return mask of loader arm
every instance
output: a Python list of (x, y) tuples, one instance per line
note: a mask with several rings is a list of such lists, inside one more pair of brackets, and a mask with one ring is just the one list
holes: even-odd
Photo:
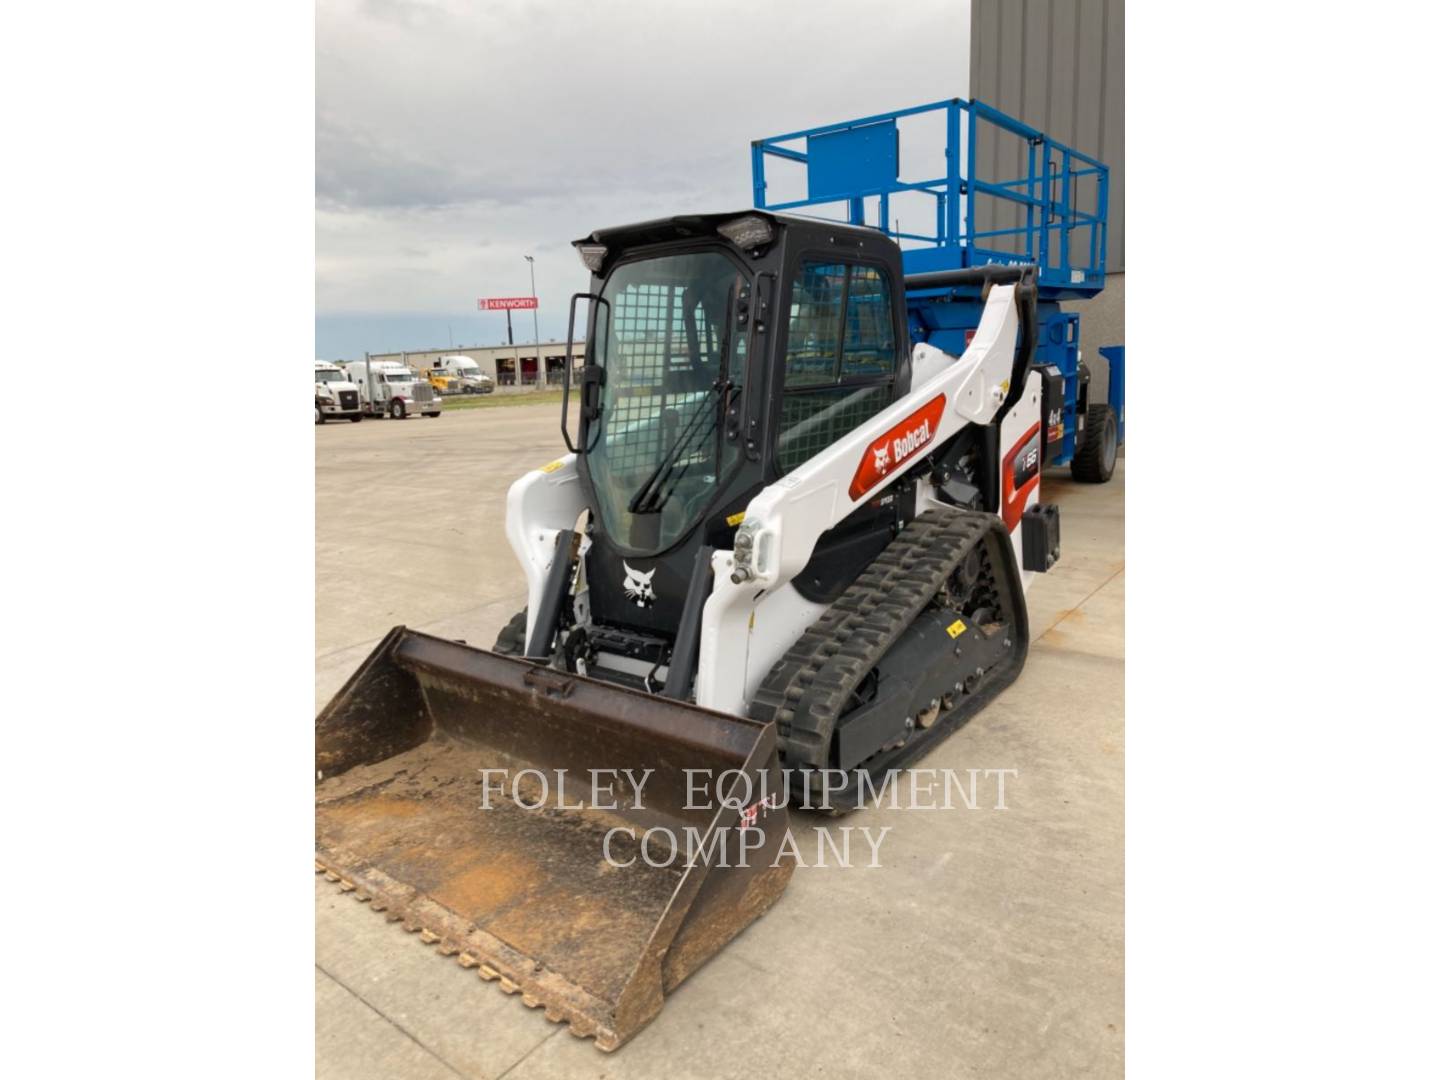
[[(804, 602), (790, 583), (809, 561), (821, 536), (866, 501), (872, 500), (967, 425), (992, 423), (1010, 393), (1022, 327), (1016, 285), (992, 285), (976, 334), (962, 356), (957, 359), (927, 345), (918, 345), (913, 356), (915, 379), (908, 394), (755, 496), (749, 503), (732, 551), (717, 551), (712, 558), (715, 585), (703, 612), (695, 696), (698, 705), (743, 716), (759, 678), (816, 616), (816, 606)], [(767, 617), (759, 622), (754, 616), (762, 593), (766, 598)]]
[(1020, 324), (1015, 285), (993, 285), (974, 338), (962, 356), (955, 360), (926, 345), (916, 347), (916, 371), (930, 377), (913, 385), (909, 393), (755, 496), (748, 506), (736, 538), (732, 576), (754, 589), (775, 589), (789, 582), (809, 561), (822, 534), (849, 516), (858, 506), (876, 497), (926, 457), (927, 453), (970, 424), (990, 424), (1011, 390)]

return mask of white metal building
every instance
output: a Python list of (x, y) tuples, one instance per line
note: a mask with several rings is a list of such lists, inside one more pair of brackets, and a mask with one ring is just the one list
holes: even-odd
[[(535, 389), (544, 386), (558, 387), (561, 383), (566, 353), (566, 343), (562, 341), (540, 342), (538, 353), (535, 343), (491, 346), (464, 346), (407, 351), (370, 355), (372, 361), (391, 360), (398, 361), (419, 369), (431, 367), (442, 356), (463, 355), (476, 360), (484, 371), (495, 379), (497, 390)], [(584, 342), (576, 342), (573, 349), (574, 363), (578, 369), (584, 351)]]

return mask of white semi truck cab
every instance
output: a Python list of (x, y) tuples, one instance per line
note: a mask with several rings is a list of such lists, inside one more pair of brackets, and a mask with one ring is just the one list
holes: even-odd
[(398, 361), (372, 361), (368, 359), (347, 364), (345, 370), (349, 378), (359, 385), (361, 408), (365, 415), (403, 419), (416, 413), (429, 417), (440, 416), (441, 401), (428, 380)]
[(494, 380), (475, 359), (464, 355), (445, 355), (434, 361), (434, 367), (442, 371), (458, 384), (457, 388), (461, 393), (478, 394), (492, 393), (494, 389)]
[(348, 379), (341, 367), (335, 364), (317, 360), (315, 364), (315, 424), (322, 424), (329, 419), (346, 419), (357, 423), (361, 418), (360, 388)]

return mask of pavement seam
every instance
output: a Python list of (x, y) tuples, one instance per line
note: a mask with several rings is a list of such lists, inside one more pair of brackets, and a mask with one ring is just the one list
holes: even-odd
[(383, 635), (381, 637), (368, 639), (347, 645), (337, 647), (324, 653), (317, 653), (315, 658), (317, 662), (321, 660), (327, 659), (340, 653), (368, 645), (372, 647), (382, 639)]
[(412, 1042), (425, 1053), (432, 1057), (461, 1080), (475, 1080), (471, 1076), (461, 1071), (400, 1024), (367, 1000), (366, 998), (316, 961), (315, 968), (326, 976)]
[[(501, 604), (514, 604), (514, 600), (497, 599), (474, 607), (469, 607), (428, 620), (425, 625), (432, 626), (438, 622), (445, 621)], [(383, 633), (379, 636), (333, 648), (323, 653), (317, 653), (315, 658), (317, 662), (350, 650), (366, 646), (372, 647), (385, 637)], [(413, 626), (407, 628), (429, 633), (423, 626)], [(524, 606), (524, 601), (521, 597), (520, 603)]]
[(564, 1029), (558, 1027), (528, 1050), (518, 1059), (495, 1078), (495, 1080), (503, 1080), (533, 1054)]
[(1072, 616), (1100, 591), (1117, 577), (1124, 573), (1125, 568), (1123, 564), (1115, 571), (1075, 605), (1071, 607), (1058, 619), (1053, 623), (1040, 635), (1034, 639), (1034, 643), (1041, 642), (1051, 632)]
[(1124, 659), (1076, 647), (1072, 645), (1062, 645), (1038, 639), (1031, 643), (1032, 654), (1037, 655), (1077, 658), (1098, 662), (1123, 668), (1126, 664)]
[[(454, 545), (403, 537), (395, 538), (393, 527), (387, 528), (385, 523), (377, 523), (372, 530), (378, 538), (392, 541), (398, 544), (418, 546), (443, 551), (450, 551)], [(366, 538), (367, 529), (363, 526), (352, 526), (347, 533), (347, 541), (352, 537)], [(393, 579), (403, 581), (407, 579), (402, 574), (390, 574)], [(462, 535), (466, 535), (457, 529), (450, 530)], [(377, 572), (366, 570), (367, 574)]]

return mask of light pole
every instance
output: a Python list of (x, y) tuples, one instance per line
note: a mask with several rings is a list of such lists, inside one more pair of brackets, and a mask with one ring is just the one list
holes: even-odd
[(548, 375), (544, 358), (541, 354), (540, 343), (538, 333), (538, 299), (535, 288), (534, 267), (534, 257), (528, 254), (523, 257), (529, 264), (532, 290), (531, 297), (537, 301), (532, 310), (532, 316), (534, 328), (534, 335), (537, 357), (537, 369), (541, 389), (548, 387)]

